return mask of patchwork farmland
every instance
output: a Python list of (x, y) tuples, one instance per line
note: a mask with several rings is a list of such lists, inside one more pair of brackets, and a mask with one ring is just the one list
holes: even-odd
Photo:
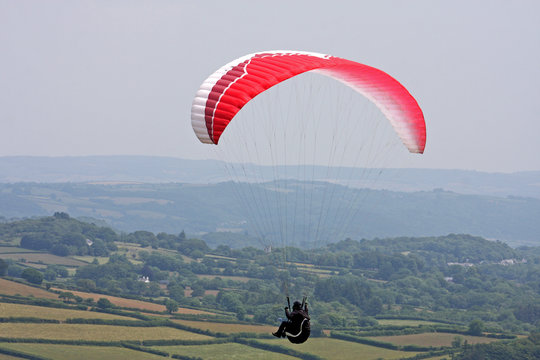
[[(231, 359), (358, 359), (358, 354), (362, 354), (362, 359), (401, 359), (412, 358), (421, 354), (433, 354), (433, 359), (445, 357), (438, 353), (448, 353), (455, 334), (439, 333), (422, 333), (406, 336), (382, 336), (365, 338), (377, 340), (372, 344), (363, 343), (357, 339), (344, 339), (332, 331), (326, 331), (326, 336), (312, 338), (303, 345), (294, 345), (285, 340), (274, 339), (270, 334), (274, 326), (233, 321), (229, 319), (205, 319), (211, 312), (186, 309), (168, 315), (163, 305), (129, 299), (82, 292), (72, 292), (83, 298), (106, 298), (115, 304), (115, 313), (104, 312), (93, 306), (86, 307), (58, 300), (59, 289), (45, 289), (0, 278), (0, 311), (3, 320), (0, 324), (0, 353), (8, 358), (59, 359), (122, 359), (126, 357), (133, 359), (155, 359), (171, 357), (185, 359), (222, 359), (225, 352)], [(402, 320), (381, 320), (381, 324), (408, 324), (412, 329), (428, 325), (422, 321)], [(482, 337), (464, 337), (469, 343), (492, 341), (496, 339)], [(423, 351), (404, 351), (408, 344), (424, 346)], [(394, 349), (376, 345), (376, 341), (394, 344)], [(192, 319), (182, 319), (177, 316), (192, 316)], [(141, 314), (143, 310), (151, 310), (153, 313)], [(36, 306), (36, 302), (47, 302)]]
[[(511, 333), (492, 320), (473, 332), (471, 318), (464, 309), (444, 313), (442, 307), (429, 307), (415, 300), (422, 283), (419, 276), (410, 276), (415, 265), (409, 256), (382, 255), (377, 253), (357, 252), (358, 260), (366, 263), (365, 267), (351, 267), (351, 255), (343, 251), (337, 255), (321, 252), (298, 254), (299, 260), (287, 264), (290, 268), (276, 266), (279, 251), (267, 252), (252, 248), (236, 250), (225, 247), (211, 250), (199, 239), (188, 239), (184, 235), (154, 234), (143, 231), (120, 236), (70, 218), (65, 214), (57, 214), (52, 219), (24, 220), (31, 225), (39, 222), (72, 228), (87, 226), (94, 232), (103, 231), (102, 238), (113, 237), (107, 244), (98, 238), (92, 240), (79, 234), (58, 235), (56, 251), (64, 256), (54, 255), (39, 248), (46, 237), (29, 237), (37, 250), (21, 249), (22, 236), (12, 234), (0, 240), (0, 269), (3, 275), (0, 279), (0, 357), (8, 359), (143, 359), (173, 358), (187, 360), (234, 358), (239, 359), (374, 359), (450, 359), (474, 344), (504, 343), (526, 333), (520, 330)], [(308, 341), (299, 345), (272, 336), (283, 315), (284, 295), (290, 292), (309, 296), (312, 331)], [(386, 269), (397, 259), (396, 265), (404, 266), (398, 282), (378, 274), (371, 257), (388, 261)], [(442, 287), (436, 291), (449, 291), (454, 285), (441, 277), (429, 285)], [(62, 246), (72, 241), (80, 248)], [(354, 246), (351, 241), (342, 246)], [(497, 248), (492, 252), (499, 254), (501, 249)]]

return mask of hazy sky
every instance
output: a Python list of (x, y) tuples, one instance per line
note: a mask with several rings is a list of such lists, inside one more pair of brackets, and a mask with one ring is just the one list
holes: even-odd
[(391, 74), (408, 88), (423, 109), (428, 129), (428, 140), (424, 156), (414, 165), (419, 167), (473, 169), (484, 171), (540, 170), (540, 1), (434, 1), (275, 1), (131, 1), (53, 1), (0, 0), (0, 156), (23, 155), (63, 156), (132, 154), (169, 156), (183, 158), (207, 158), (211, 153), (194, 136), (190, 122), (191, 101), (201, 82), (218, 67), (245, 54), (263, 50), (286, 49), (313, 51), (335, 55), (377, 67)]

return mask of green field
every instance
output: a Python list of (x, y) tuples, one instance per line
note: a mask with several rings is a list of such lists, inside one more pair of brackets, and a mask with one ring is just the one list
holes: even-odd
[(422, 325), (441, 325), (441, 323), (432, 321), (419, 320), (397, 319), (377, 319), (377, 322), (381, 325), (385, 325), (406, 326), (411, 326), (415, 327)]
[(166, 346), (152, 347), (172, 354), (176, 354), (194, 357), (200, 357), (206, 360), (221, 360), (225, 359), (244, 360), (258, 359), (263, 360), (292, 360), (298, 358), (282, 354), (270, 352), (244, 345), (235, 343), (227, 343), (223, 344), (202, 345), (186, 346)]
[[(101, 298), (105, 298), (115, 305), (120, 307), (133, 308), (138, 309), (142, 311), (146, 310), (153, 311), (158, 311), (162, 312), (166, 310), (164, 305), (144, 301), (113, 296), (95, 293), (90, 293), (78, 291), (70, 291), (71, 293), (84, 299), (90, 298), (97, 302)], [(182, 314), (214, 314), (206, 311), (186, 308), (181, 308), (178, 309), (177, 313)], [(62, 289), (56, 288), (51, 289), (58, 291), (63, 291)]]
[(46, 264), (36, 263), (26, 263), (28, 262), (24, 263), (25, 266), (34, 268), (39, 270), (43, 270), (47, 268), (47, 266)]
[(0, 294), (29, 296), (43, 298), (54, 299), (58, 299), (58, 295), (51, 292), (46, 291), (45, 289), (39, 288), (0, 278)]
[(0, 239), (1, 245), (4, 246), (19, 246), (20, 244), (20, 237), (16, 237), (12, 238), (8, 238), (10, 239), (4, 238)]
[(100, 265), (103, 264), (107, 263), (109, 261), (109, 257), (103, 257), (83, 256), (71, 256), (75, 259), (86, 263), (92, 263), (96, 258)]
[(465, 340), (470, 344), (485, 343), (496, 341), (498, 339), (474, 336), (453, 334), (451, 333), (424, 333), (422, 334), (401, 335), (391, 336), (386, 336), (370, 337), (371, 339), (391, 343), (397, 345), (414, 345), (438, 347), (443, 346), (451, 346), (452, 341), (458, 336)]
[[(161, 254), (175, 257), (179, 256), (179, 253), (173, 250), (166, 249), (162, 248), (155, 249), (147, 247), (141, 247), (141, 245), (133, 243), (116, 242), (118, 249), (116, 252), (118, 254), (124, 255), (131, 261), (136, 264), (141, 263), (137, 258), (139, 258), (139, 252), (141, 251), (150, 252), (148, 253), (156, 252)], [(186, 262), (190, 262), (195, 260), (181, 254), (182, 259)]]
[(6, 246), (0, 246), (0, 254), (19, 253), (39, 253), (39, 251), (21, 248), (20, 247)]
[(313, 354), (329, 360), (357, 360), (359, 359), (366, 360), (387, 359), (385, 360), (398, 359), (406, 357), (411, 357), (419, 353), (417, 352), (408, 352), (391, 350), (367, 345), (329, 338), (310, 338), (305, 344), (291, 344), (287, 339), (263, 340), (259, 340), (262, 342), (277, 345), (286, 346), (298, 351)]
[(316, 267), (310, 266), (299, 266), (296, 268), (300, 271), (311, 273), (319, 275), (330, 275), (334, 272), (332, 270), (322, 269)]
[(0, 323), (0, 334), (14, 338), (30, 338), (72, 340), (89, 340), (106, 341), (137, 340), (175, 339), (190, 340), (203, 340), (212, 339), (211, 337), (190, 332), (167, 327), (135, 327), (121, 326), (99, 325), (76, 324), (8, 323)]
[[(3, 354), (0, 353), (0, 359), (3, 360), (21, 360), (21, 358)], [(0, 347), (1, 349), (2, 345), (0, 342)]]
[(235, 258), (219, 255), (207, 254), (204, 256), (209, 258), (216, 259), (220, 259), (227, 260), (231, 261), (236, 262), (237, 259)]
[(3, 317), (37, 317), (41, 319), (49, 319), (63, 321), (69, 318), (101, 319), (121, 319), (132, 320), (132, 318), (111, 314), (102, 313), (90, 311), (76, 310), (56, 308), (29, 305), (6, 303), (0, 303), (0, 315)]
[(224, 280), (231, 280), (241, 282), (247, 282), (251, 279), (250, 278), (243, 276), (238, 276), (218, 275), (204, 275), (199, 274), (195, 275), (199, 278), (204, 279), (209, 279), (220, 278)]
[(182, 320), (177, 320), (173, 320), (173, 321), (183, 325), (205, 330), (209, 330), (213, 332), (232, 333), (246, 332), (257, 333), (265, 333), (269, 334), (277, 328), (275, 326), (265, 325), (236, 324), (222, 323), (200, 321)]
[(20, 261), (22, 260), (26, 262), (36, 263), (51, 264), (71, 266), (80, 266), (87, 265), (87, 263), (71, 258), (58, 256), (51, 254), (46, 253), (28, 252), (22, 252), (18, 253), (0, 253), (0, 258), (7, 259), (11, 259), (16, 261)]
[[(0, 343), (0, 347), (57, 360), (90, 360), (119, 359), (142, 360), (148, 359), (150, 360), (165, 359), (160, 356), (119, 347), (89, 346), (60, 345), (52, 344), (17, 343)], [(2, 354), (0, 354), (0, 359), (4, 359)]]

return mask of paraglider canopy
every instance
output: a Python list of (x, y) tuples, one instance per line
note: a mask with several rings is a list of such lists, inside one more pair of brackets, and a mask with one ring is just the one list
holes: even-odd
[(423, 114), (416, 101), (403, 85), (383, 71), (363, 64), (333, 56), (310, 52), (277, 50), (250, 54), (237, 59), (220, 68), (203, 82), (193, 101), (191, 116), (193, 129), (201, 142), (217, 145), (222, 134), (228, 125), (242, 107), (257, 95), (275, 85), (297, 75), (307, 72), (316, 72), (333, 78), (347, 85), (371, 100), (382, 112), (390, 122), (406, 147), (413, 153), (423, 153), (426, 139), (426, 132)]

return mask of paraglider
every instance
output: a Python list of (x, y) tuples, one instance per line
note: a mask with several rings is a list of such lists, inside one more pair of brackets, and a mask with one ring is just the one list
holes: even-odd
[(305, 296), (302, 302), (296, 301), (293, 303), (292, 312), (289, 312), (290, 306), (289, 296), (287, 297), (288, 307), (285, 307), (285, 313), (287, 320), (283, 321), (277, 331), (271, 334), (274, 336), (280, 338), (286, 336), (291, 343), (300, 344), (305, 342), (310, 337), (310, 320), (307, 302)]
[[(426, 141), (426, 128), (423, 114), (417, 102), (405, 87), (388, 74), (376, 68), (346, 59), (313, 52), (277, 50), (250, 54), (239, 58), (218, 69), (202, 83), (192, 103), (191, 121), (194, 132), (202, 143), (218, 145), (225, 131), (241, 109), (256, 97), (273, 87), (305, 73), (316, 73), (337, 80), (369, 100), (384, 116), (403, 145), (412, 153), (423, 154)], [(295, 220), (302, 217), (310, 225), (316, 223), (315, 239), (320, 236), (319, 229), (324, 227), (322, 219), (325, 209), (334, 209), (328, 203), (320, 206), (318, 216), (311, 206), (313, 196), (305, 194), (321, 186), (312, 179), (308, 186), (287, 187), (286, 183), (282, 188), (279, 180), (287, 181), (287, 173), (284, 177), (274, 176), (274, 185), (263, 188), (264, 194), (258, 198), (268, 198), (268, 191), (276, 194), (275, 200), (267, 200), (279, 214), (280, 230), (272, 220), (270, 208), (261, 210), (264, 205), (262, 201), (251, 201), (242, 191), (238, 192), (251, 215), (259, 213), (259, 217), (267, 222), (269, 231), (258, 231), (260, 239), (265, 239), (265, 234), (280, 234), (285, 249), (287, 245), (284, 239), (299, 237), (302, 231), (297, 231)], [(255, 129), (255, 133), (241, 133), (255, 144), (254, 151), (248, 150), (246, 138), (246, 148), (236, 152), (242, 154), (259, 153), (259, 144), (265, 138), (270, 142), (269, 149), (286, 148), (289, 140), (308, 139), (304, 129), (312, 129), (317, 133), (317, 123), (302, 124), (302, 136), (287, 136), (288, 129), (280, 129), (286, 135), (283, 144), (272, 143), (279, 128), (279, 117), (271, 116), (265, 120), (262, 115), (249, 119), (261, 123)], [(285, 309), (287, 318), (273, 335), (277, 337), (286, 337), (293, 343), (304, 343), (310, 335), (310, 320), (307, 304), (304, 297), (303, 303), (295, 302), (290, 313), (290, 304)], [(352, 212), (336, 207), (334, 221), (339, 229), (345, 228), (346, 221), (352, 219)], [(332, 136), (332, 141), (361, 142), (355, 129), (344, 129), (348, 137)], [(356, 196), (342, 196), (340, 205), (345, 204), (351, 209), (358, 204)], [(318, 146), (316, 138), (312, 146), (297, 147), (305, 151), (301, 159), (306, 159), (305, 153), (311, 154)], [(323, 195), (323, 200), (338, 198), (334, 188)], [(332, 114), (324, 120), (342, 126), (337, 120), (339, 116)], [(330, 158), (345, 158), (334, 154), (337, 147), (332, 145)], [(257, 189), (251, 187), (249, 192), (254, 200)], [(287, 203), (299, 204), (288, 212)], [(368, 132), (372, 142), (376, 144), (375, 135)], [(241, 170), (244, 176), (247, 170), (242, 164)], [(288, 260), (284, 249), (283, 264)], [(284, 154), (285, 163), (292, 157)], [(272, 249), (271, 245), (263, 244), (266, 249)], [(295, 198), (286, 198), (290, 192)], [(264, 128), (268, 123), (272, 131)], [(289, 125), (290, 118), (283, 121)], [(343, 146), (344, 151), (348, 151), (349, 147)], [(274, 170), (277, 162), (273, 158)], [(311, 238), (309, 233), (304, 238)]]

